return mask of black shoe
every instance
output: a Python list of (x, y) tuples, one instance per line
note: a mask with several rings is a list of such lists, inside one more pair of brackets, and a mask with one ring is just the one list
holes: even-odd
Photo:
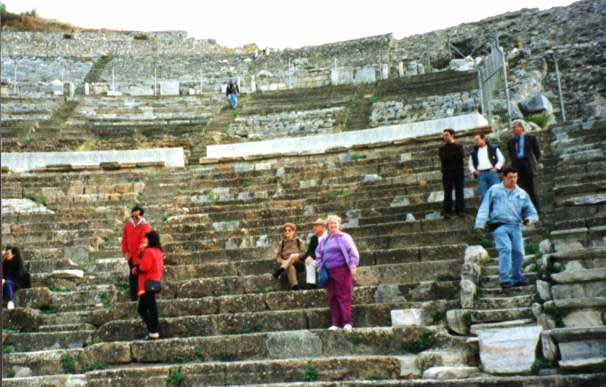
[(272, 275), (274, 279), (278, 279), (280, 276), (285, 270), (284, 268), (280, 268), (276, 270)]
[(456, 212), (456, 216), (460, 218), (464, 218), (465, 216), (465, 212), (463, 211), (459, 211), (461, 212)]
[(295, 291), (300, 290), (300, 287), (297, 285), (293, 285), (291, 288), (291, 290)]
[(513, 284), (513, 287), (519, 287), (528, 286), (528, 282), (526, 280), (522, 280)]
[(449, 211), (442, 211), (442, 215), (444, 219), (450, 219), (452, 217), (452, 213)]
[(503, 289), (507, 289), (512, 288), (512, 283), (510, 282), (503, 282), (505, 283), (500, 283), (500, 287)]

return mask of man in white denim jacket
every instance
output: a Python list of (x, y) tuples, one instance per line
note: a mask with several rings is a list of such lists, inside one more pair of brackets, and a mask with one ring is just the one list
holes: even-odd
[(514, 168), (507, 168), (503, 170), (503, 182), (492, 186), (484, 196), (476, 218), (475, 229), (483, 230), (488, 220), (499, 257), (499, 283), (502, 288), (518, 287), (528, 285), (522, 276), (522, 265), (524, 257), (524, 248), (520, 224), (528, 225), (538, 221), (538, 214), (528, 194), (524, 190), (517, 186), (518, 173)]

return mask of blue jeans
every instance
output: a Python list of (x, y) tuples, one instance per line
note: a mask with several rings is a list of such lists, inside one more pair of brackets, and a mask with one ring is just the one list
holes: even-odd
[(517, 284), (523, 280), (521, 271), (524, 257), (524, 248), (521, 230), (519, 225), (508, 224), (504, 224), (493, 231), (493, 236), (498, 254), (499, 258), (499, 283)]
[(500, 182), (499, 178), (496, 172), (490, 171), (481, 171), (478, 176), (478, 183), (481, 199), (483, 199), (484, 195), (492, 185), (501, 183)]
[(230, 105), (233, 109), (236, 109), (237, 107), (237, 95), (232, 93), (227, 96), (227, 99)]
[(10, 279), (5, 279), (5, 281), (3, 287), (4, 297), (5, 297), (7, 301), (13, 301), (14, 295), (14, 293), (16, 285), (14, 281)]

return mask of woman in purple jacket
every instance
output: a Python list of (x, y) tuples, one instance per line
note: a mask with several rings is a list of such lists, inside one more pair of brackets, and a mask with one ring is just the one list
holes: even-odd
[(327, 218), (328, 235), (322, 239), (316, 249), (317, 264), (318, 272), (322, 264), (325, 264), (329, 274), (329, 278), (327, 286), (327, 293), (331, 314), (331, 325), (330, 330), (335, 330), (341, 327), (348, 331), (352, 330), (351, 308), (352, 304), (353, 284), (356, 274), (357, 267), (359, 263), (359, 253), (350, 235), (340, 231), (341, 223), (341, 218), (335, 215), (329, 215)]

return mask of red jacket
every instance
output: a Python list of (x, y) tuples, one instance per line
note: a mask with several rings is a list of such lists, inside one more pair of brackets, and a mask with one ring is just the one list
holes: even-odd
[(127, 257), (127, 260), (132, 260), (132, 265), (137, 265), (140, 263), (141, 255), (140, 246), (144, 238), (145, 234), (151, 231), (151, 225), (143, 217), (136, 226), (132, 217), (126, 221), (123, 230), (121, 244), (122, 253)]
[(163, 273), (163, 251), (157, 248), (146, 248), (143, 253), (139, 266), (138, 287), (138, 295), (141, 295), (145, 293), (144, 284), (146, 280), (152, 280), (161, 281)]

